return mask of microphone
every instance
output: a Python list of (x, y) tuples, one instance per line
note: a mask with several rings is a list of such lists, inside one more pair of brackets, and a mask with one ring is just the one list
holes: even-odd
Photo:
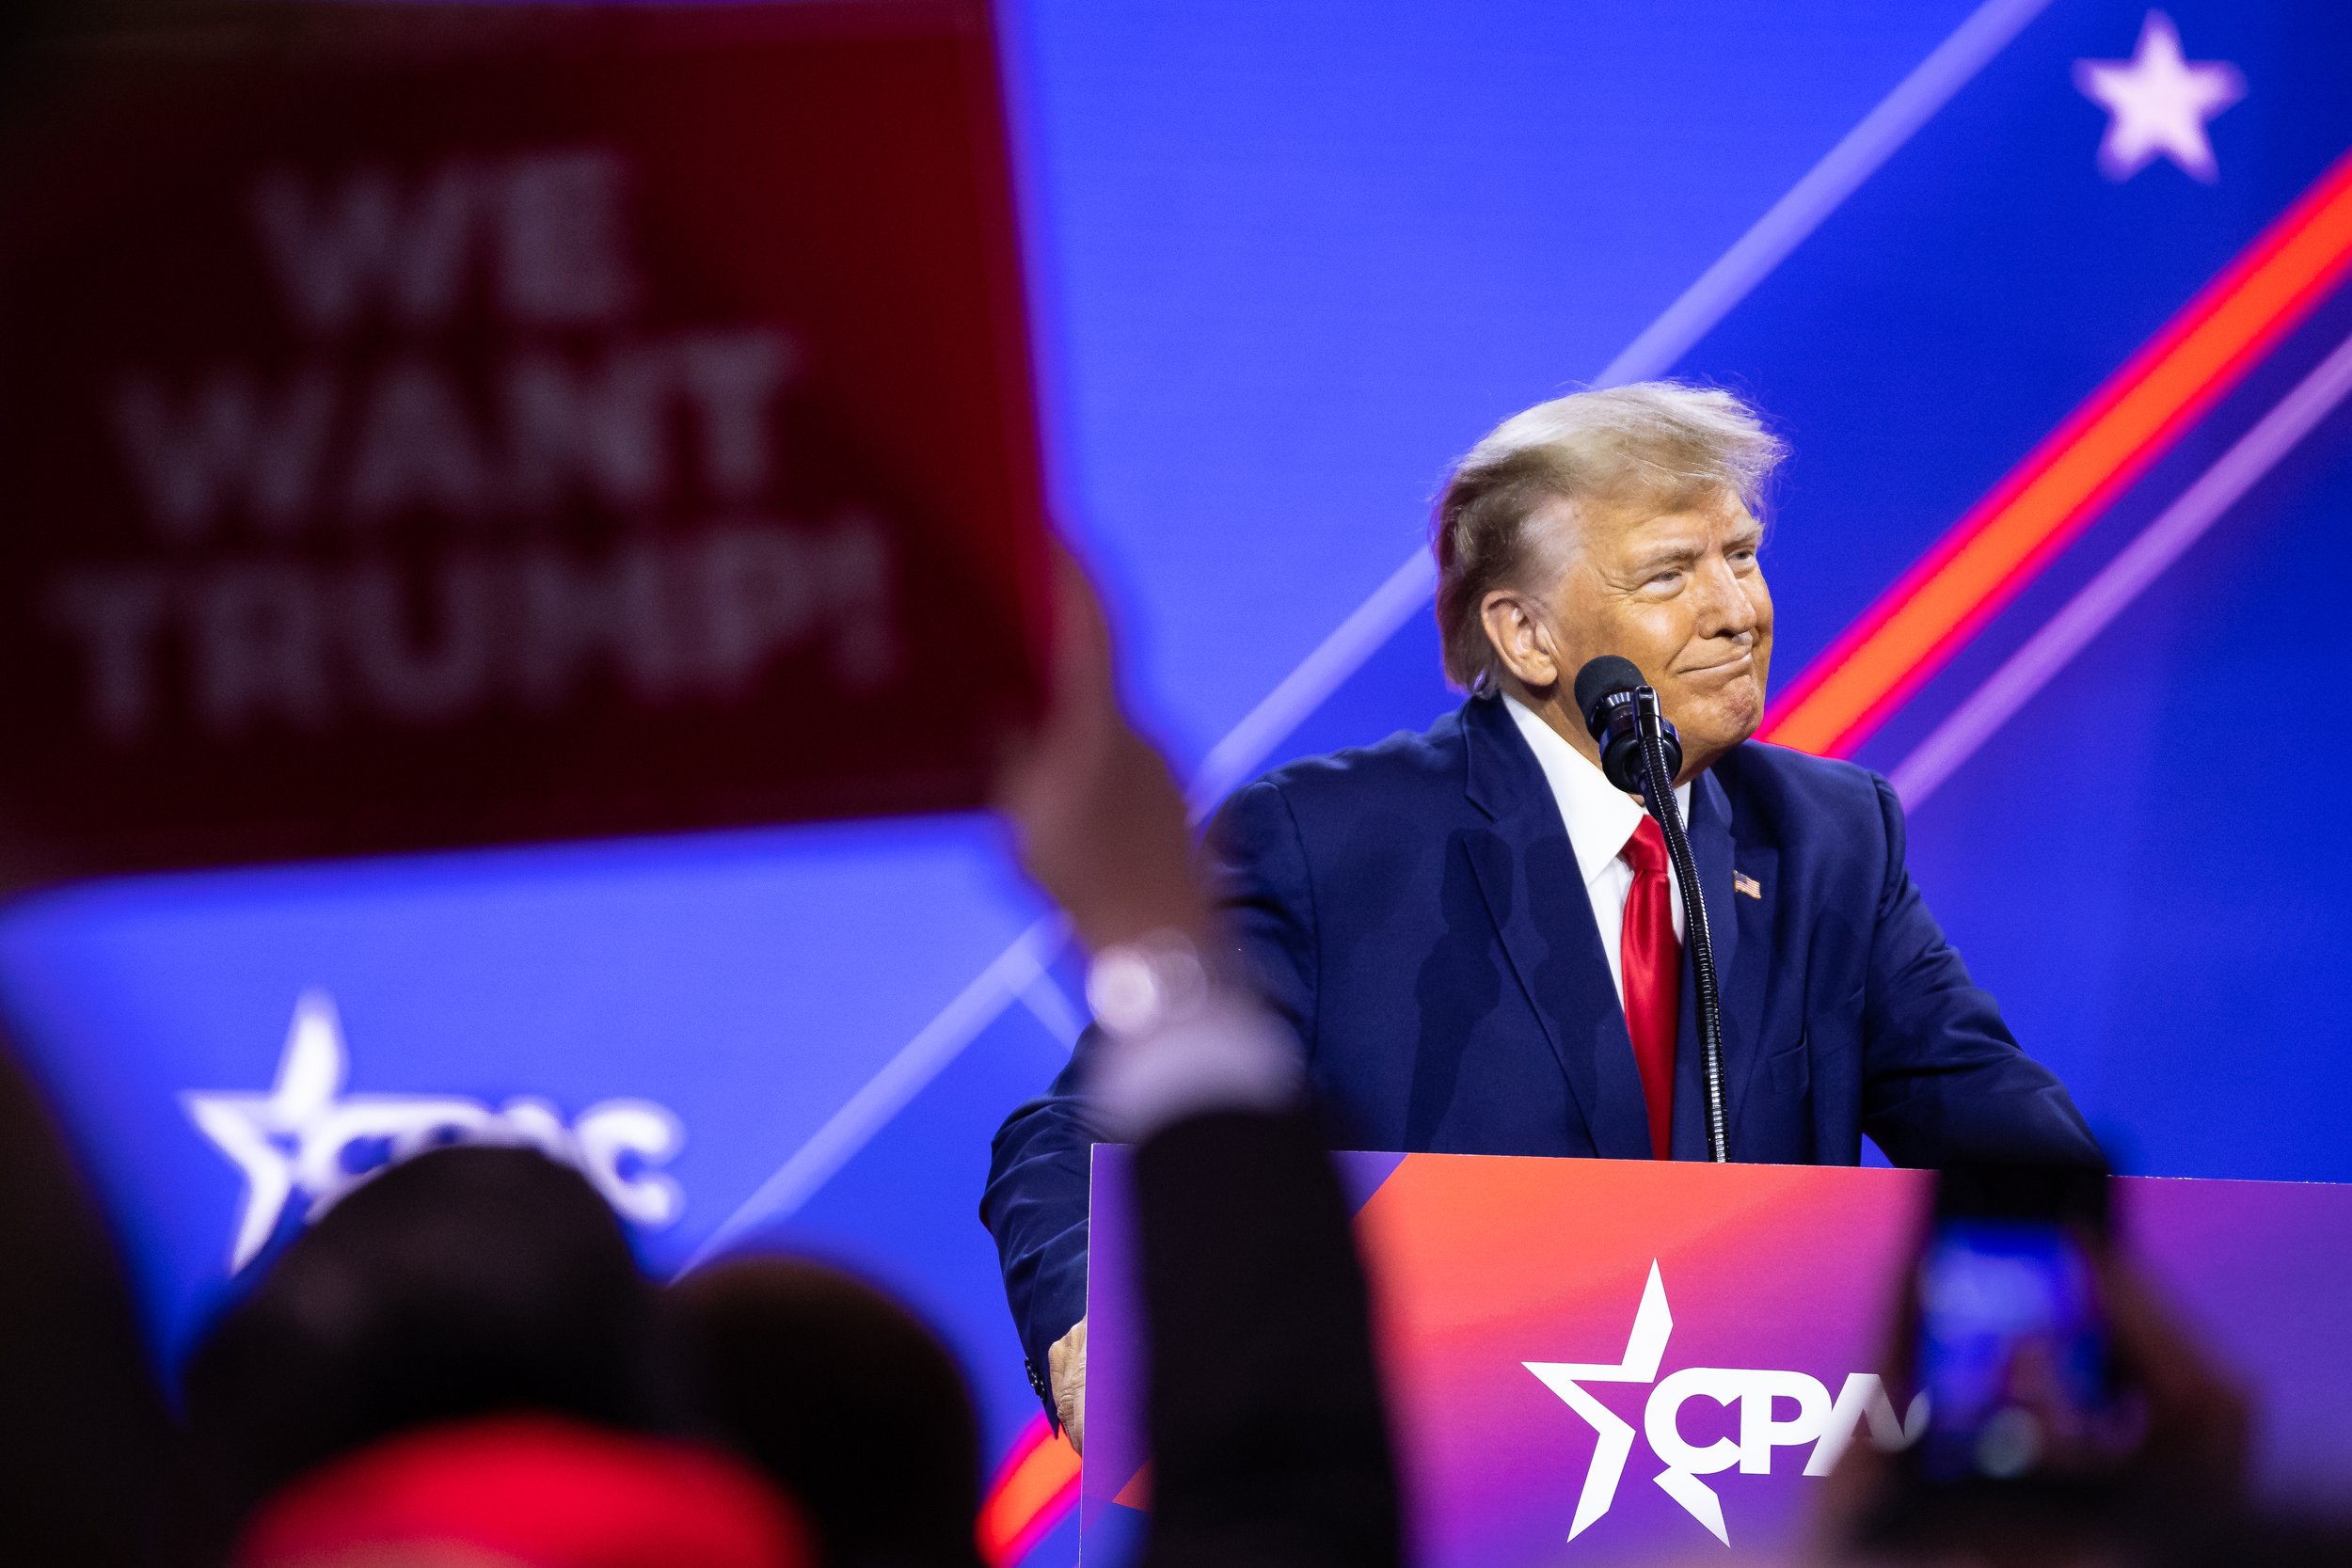
[(1630, 659), (1604, 655), (1584, 664), (1572, 685), (1576, 707), (1600, 752), (1603, 772), (1614, 787), (1643, 796), (1647, 811), (1660, 824), (1684, 907), (1687, 942), (1692, 962), (1709, 1160), (1728, 1164), (1719, 991), (1706, 903), (1674, 790), (1683, 755), (1677, 733), (1662, 715), (1656, 693)]
[(1644, 729), (1659, 732), (1667, 752), (1669, 780), (1679, 772), (1682, 755), (1678, 735), (1659, 710), (1656, 696), (1634, 663), (1619, 656), (1602, 656), (1585, 664), (1576, 677), (1573, 689), (1577, 709), (1599, 748), (1604, 774), (1615, 787), (1629, 794), (1646, 794), (1642, 752)]

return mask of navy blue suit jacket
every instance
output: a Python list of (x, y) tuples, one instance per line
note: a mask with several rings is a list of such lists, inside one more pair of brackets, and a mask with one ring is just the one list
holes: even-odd
[[(1645, 1101), (1625, 1022), (1560, 809), (1535, 758), (1501, 701), (1481, 697), (1421, 733), (1281, 768), (1232, 797), (1209, 831), (1210, 870), (1245, 962), (1304, 1045), (1311, 1082), (1343, 1147), (1395, 1151), (1649, 1158)], [(1749, 741), (1694, 782), (1688, 828), (1717, 951), (1731, 1157), (1743, 1163), (1857, 1164), (1866, 1132), (1895, 1163), (1928, 1166), (1968, 1158), (2099, 1164), (2099, 1149), (2061, 1084), (2025, 1054), (1931, 916), (1906, 871), (1901, 807), (1884, 781), (1855, 766)], [(998, 1132), (982, 1215), (999, 1244), (1008, 1294), (1033, 1368), (1084, 1311), (1089, 1127), (1079, 1093), (1094, 1041), (1090, 1033), (1047, 1095), (1016, 1110)], [(1692, 985), (1686, 962), (1673, 1119), (1674, 1158), (1706, 1157)], [(1735, 891), (1735, 872), (1760, 895)]]

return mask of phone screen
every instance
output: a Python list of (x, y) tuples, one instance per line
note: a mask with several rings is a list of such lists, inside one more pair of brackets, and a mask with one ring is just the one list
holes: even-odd
[(2074, 1467), (2106, 1424), (2113, 1396), (2110, 1356), (2093, 1271), (2075, 1232), (2055, 1219), (1948, 1215), (1938, 1219), (1920, 1264), (1915, 1371), (1929, 1397), (1929, 1423), (1916, 1460), (1927, 1480), (2009, 1480)]

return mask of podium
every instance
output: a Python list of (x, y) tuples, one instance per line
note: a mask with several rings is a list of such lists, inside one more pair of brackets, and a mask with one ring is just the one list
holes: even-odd
[[(1421, 1154), (1337, 1154), (1367, 1264), (1418, 1564), (1438, 1568), (1632, 1564), (1770, 1553), (1793, 1542), (1822, 1477), (1849, 1441), (1899, 1446), (1922, 1426), (1923, 1407), (1898, 1408), (1877, 1377), (1899, 1274), (1915, 1251), (1934, 1177), (1921, 1171)], [(2116, 1191), (2118, 1236), (2215, 1355), (2255, 1394), (2257, 1484), (2280, 1501), (2337, 1495), (2352, 1465), (2352, 1186), (2124, 1178)], [(1101, 1145), (1094, 1152), (1089, 1265), (1088, 1436), (1080, 1499), (1083, 1562), (1093, 1568), (1127, 1561), (1147, 1520), (1151, 1479), (1142, 1424), (1143, 1326), (1136, 1305), (1128, 1150)]]

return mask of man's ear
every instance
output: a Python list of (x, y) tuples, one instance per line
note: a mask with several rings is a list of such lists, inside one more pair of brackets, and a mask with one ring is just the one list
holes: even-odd
[(1525, 687), (1538, 690), (1550, 687), (1560, 679), (1560, 670), (1551, 634), (1532, 600), (1513, 589), (1491, 590), (1480, 602), (1480, 615), (1487, 639), (1504, 668)]

